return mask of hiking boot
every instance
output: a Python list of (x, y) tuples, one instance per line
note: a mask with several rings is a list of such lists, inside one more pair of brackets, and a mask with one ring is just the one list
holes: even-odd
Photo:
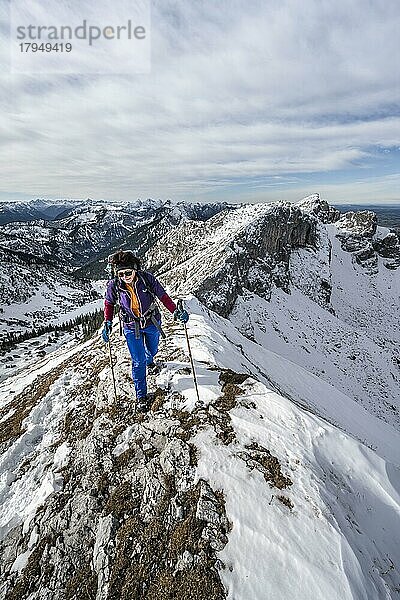
[(156, 363), (153, 362), (147, 365), (148, 373), (151, 374), (157, 374), (159, 373), (161, 369), (159, 365)]
[(155, 398), (155, 393), (153, 392), (151, 392), (147, 394), (146, 399), (147, 397), (148, 406), (151, 407), (152, 403), (153, 403)]
[(139, 398), (136, 401), (136, 411), (139, 412), (145, 412), (149, 409), (148, 403), (149, 405), (148, 401), (147, 396), (143, 396), (145, 397)]

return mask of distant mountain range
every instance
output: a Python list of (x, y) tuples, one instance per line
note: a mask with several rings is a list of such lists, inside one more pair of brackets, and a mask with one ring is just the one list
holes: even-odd
[[(239, 296), (246, 290), (269, 297), (274, 286), (289, 292), (294, 275), (290, 268), (293, 251), (299, 248), (317, 248), (320, 223), (333, 224), (344, 251), (352, 253), (354, 259), (372, 274), (378, 273), (380, 266), (396, 270), (400, 264), (399, 237), (387, 229), (378, 229), (376, 214), (371, 211), (346, 212), (342, 214), (315, 194), (296, 204), (281, 202), (255, 205), (201, 204), (172, 203), (155, 200), (105, 203), (98, 201), (58, 201), (54, 204), (40, 200), (11, 207), (3, 206), (3, 219), (18, 215), (25, 218), (37, 213), (48, 217), (8, 222), (0, 226), (0, 251), (3, 257), (0, 287), (5, 299), (0, 317), (4, 333), (46, 324), (55, 314), (58, 320), (89, 298), (93, 301), (101, 296), (89, 280), (106, 279), (107, 256), (120, 248), (131, 249), (143, 259), (145, 265), (166, 278), (179, 293), (193, 293), (219, 314), (228, 315)], [(330, 302), (331, 284), (329, 277), (321, 273), (320, 281), (313, 289), (314, 299), (322, 304)]]
[(72, 208), (80, 205), (83, 201), (73, 201), (65, 199), (55, 200), (36, 199), (31, 201), (23, 202), (4, 202), (0, 203), (0, 224), (6, 224), (14, 221), (18, 221), (22, 222), (41, 219), (48, 220), (53, 220), (66, 211)]
[(3, 258), (0, 285), (3, 301), (0, 316), (2, 335), (44, 325), (53, 316), (59, 319), (64, 311), (66, 319), (72, 310), (88, 301), (101, 297), (89, 280), (106, 279), (107, 256), (121, 247), (132, 249), (141, 257), (145, 257), (149, 249), (158, 241), (164, 239), (168, 232), (182, 221), (202, 222), (224, 210), (230, 211), (236, 209), (225, 204), (178, 204), (149, 200), (130, 203), (105, 203), (90, 200), (83, 202), (57, 202), (54, 206), (49, 202), (39, 201), (24, 203), (16, 207), (2, 206), (4, 220), (13, 218), (17, 215), (26, 219), (34, 214), (47, 215), (47, 219), (39, 218), (6, 222), (0, 226), (0, 252)]

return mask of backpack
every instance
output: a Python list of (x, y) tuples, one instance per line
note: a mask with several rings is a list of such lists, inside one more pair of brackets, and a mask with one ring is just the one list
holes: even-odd
[[(147, 290), (150, 294), (152, 298), (151, 310), (148, 317), (159, 330), (162, 337), (165, 338), (165, 334), (158, 322), (154, 318), (154, 311), (158, 309), (158, 297), (156, 296), (154, 288), (152, 284), (149, 280), (145, 272), (140, 269), (141, 265), (139, 259), (137, 259), (139, 269), (135, 270), (138, 277), (144, 284)], [(113, 261), (114, 254), (108, 256), (106, 272), (107, 271), (111, 279), (114, 279), (116, 289), (118, 297), (118, 305), (117, 303), (120, 327), (120, 335), (122, 335), (122, 322), (120, 308), (121, 303), (120, 300), (120, 295), (119, 291), (118, 278)], [(138, 331), (136, 327), (136, 335), (138, 338)]]

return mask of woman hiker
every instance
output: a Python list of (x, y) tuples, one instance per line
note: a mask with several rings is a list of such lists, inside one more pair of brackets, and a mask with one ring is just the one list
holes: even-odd
[(154, 358), (158, 350), (159, 340), (161, 331), (161, 315), (156, 302), (156, 296), (174, 316), (174, 319), (186, 323), (189, 318), (187, 311), (179, 310), (160, 283), (152, 273), (141, 270), (140, 260), (130, 251), (119, 250), (108, 259), (113, 268), (114, 278), (108, 282), (105, 297), (104, 313), (105, 321), (102, 333), (103, 340), (108, 343), (111, 332), (115, 304), (119, 304), (124, 333), (132, 360), (132, 375), (136, 393), (138, 411), (144, 411), (148, 409), (146, 373), (146, 367), (150, 372), (155, 370)]

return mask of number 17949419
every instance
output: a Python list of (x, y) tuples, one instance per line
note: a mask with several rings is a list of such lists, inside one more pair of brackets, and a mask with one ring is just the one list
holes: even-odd
[(72, 51), (72, 43), (42, 43), (40, 44), (36, 43), (24, 42), (19, 44), (20, 50), (22, 52), (67, 52), (67, 53)]

